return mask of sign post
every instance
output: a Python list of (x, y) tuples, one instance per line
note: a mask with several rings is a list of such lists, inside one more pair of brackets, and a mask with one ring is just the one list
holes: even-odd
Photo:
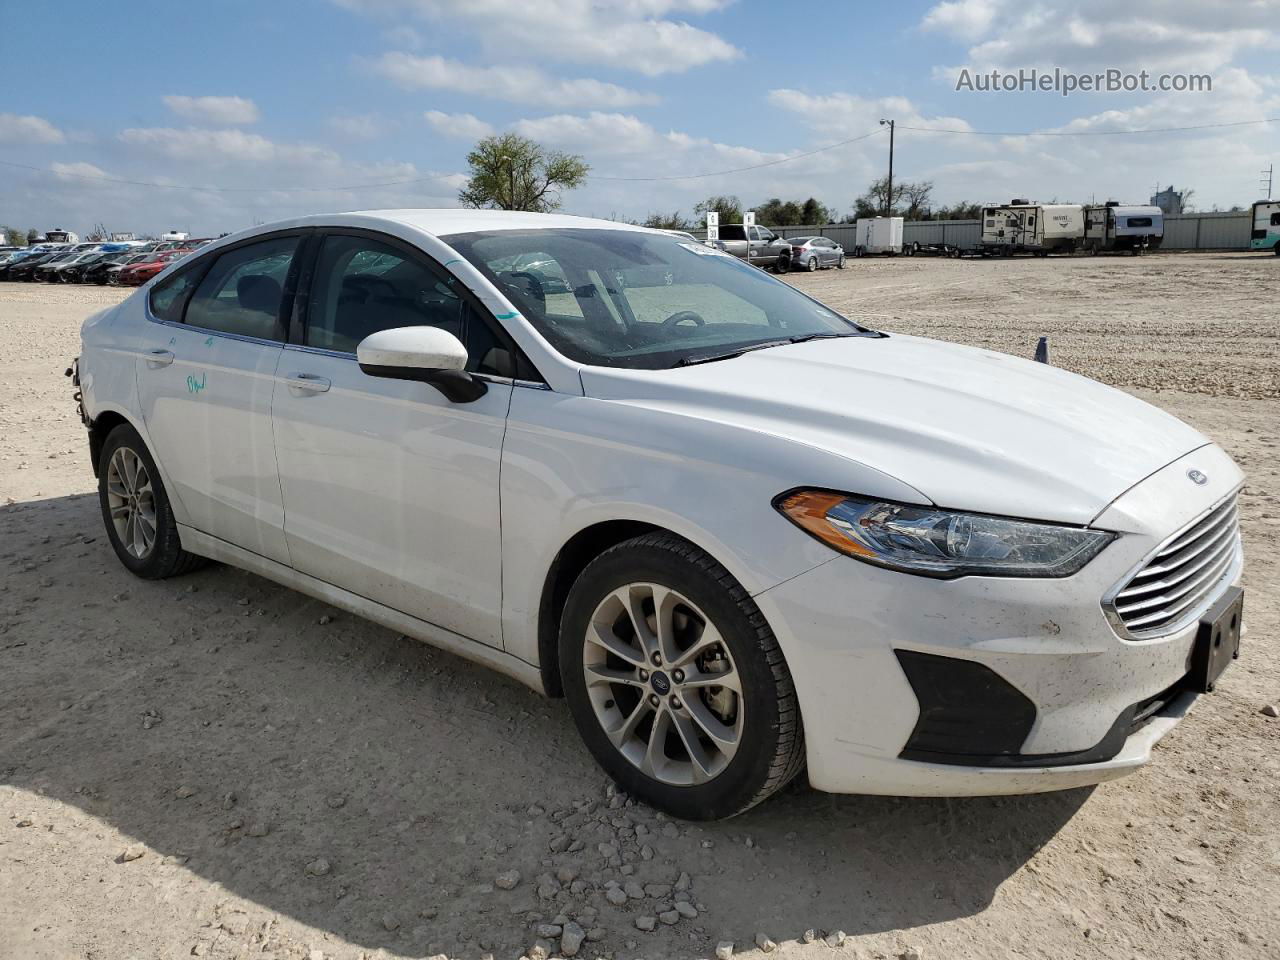
[(755, 226), (755, 211), (745, 211), (743, 217), (743, 225), (744, 235), (746, 242), (746, 261), (749, 265), (751, 261), (752, 228)]
[(708, 210), (706, 213), (706, 239), (709, 241), (715, 241), (719, 239), (719, 234), (718, 230), (719, 224), (719, 216), (718, 211)]

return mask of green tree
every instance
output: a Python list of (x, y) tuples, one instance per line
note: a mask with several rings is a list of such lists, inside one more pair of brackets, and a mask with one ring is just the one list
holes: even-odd
[(467, 156), (471, 177), (458, 196), (461, 203), (466, 207), (538, 212), (547, 212), (560, 208), (560, 191), (580, 187), (585, 180), (590, 166), (579, 156), (545, 149), (534, 141), (510, 133), (481, 139)]
[(738, 197), (731, 195), (724, 196), (713, 196), (695, 205), (694, 210), (695, 217), (700, 221), (705, 222), (705, 214), (709, 211), (717, 211), (719, 215), (721, 224), (742, 223), (742, 205)]
[(887, 208), (889, 216), (903, 216), (909, 219), (920, 219), (928, 208), (933, 186), (931, 181), (910, 182), (906, 181), (894, 181), (892, 191), (892, 198), (888, 196), (888, 177), (881, 177), (872, 183), (866, 192), (855, 200), (854, 211), (858, 218), (867, 218), (885, 214)]
[(804, 225), (825, 225), (831, 222), (832, 218), (831, 212), (826, 205), (811, 197), (804, 202), (802, 206), (800, 223)]
[(26, 241), (27, 245), (35, 244), (40, 235), (39, 230), (32, 228), (26, 233)]
[(14, 246), (21, 246), (27, 243), (28, 231), (23, 229), (11, 226), (0, 225), (0, 232), (4, 233), (7, 239), (8, 244)]
[(677, 230), (684, 231), (688, 229), (689, 225), (679, 210), (669, 214), (663, 213), (650, 213), (643, 222), (642, 225), (649, 228), (668, 230)]

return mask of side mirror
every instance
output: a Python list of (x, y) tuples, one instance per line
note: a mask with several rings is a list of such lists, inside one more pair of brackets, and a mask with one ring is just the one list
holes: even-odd
[(487, 393), (487, 383), (466, 372), (467, 352), (460, 340), (448, 331), (429, 326), (412, 326), (382, 330), (370, 335), (357, 344), (357, 360), (362, 371), (371, 376), (424, 382), (433, 386), (452, 402), (460, 403), (472, 402)]

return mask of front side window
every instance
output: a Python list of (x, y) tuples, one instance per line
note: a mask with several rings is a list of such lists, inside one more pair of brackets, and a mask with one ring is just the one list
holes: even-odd
[[(449, 331), (468, 347), (468, 371), (512, 377), (513, 358), (491, 329), (463, 297), (459, 282), (451, 275), (430, 265), (425, 259), (372, 238), (332, 235), (325, 237), (318, 258), (309, 300), (305, 340), (307, 346), (353, 354), (362, 339), (380, 330), (410, 326), (431, 326)], [(510, 274), (535, 284), (539, 275), (554, 289), (565, 289), (563, 282), (555, 287), (554, 264), (541, 263), (536, 257), (524, 256), (506, 264)], [(538, 273), (538, 266), (549, 273)]]
[(218, 332), (269, 340), (281, 339), (279, 320), (285, 284), (299, 240), (296, 236), (274, 238), (236, 248), (220, 255), (205, 275), (187, 305), (185, 320), (187, 324)]
[[(551, 344), (568, 358), (588, 364), (646, 369), (663, 368), (734, 349), (815, 336), (852, 336), (867, 332), (788, 285), (718, 250), (672, 237), (633, 231), (577, 228), (468, 233), (442, 238), (497, 285)], [(512, 259), (537, 253), (541, 274), (562, 277), (566, 292), (552, 294), (538, 278), (520, 277), (505, 269)]]

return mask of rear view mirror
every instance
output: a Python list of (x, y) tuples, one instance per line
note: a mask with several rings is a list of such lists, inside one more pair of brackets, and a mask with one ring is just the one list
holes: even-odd
[(423, 382), (432, 385), (451, 401), (457, 403), (471, 402), (484, 395), (487, 389), (486, 383), (466, 372), (467, 352), (461, 341), (447, 330), (425, 326), (411, 326), (381, 330), (370, 335), (357, 344), (357, 359), (362, 371), (370, 376)]

